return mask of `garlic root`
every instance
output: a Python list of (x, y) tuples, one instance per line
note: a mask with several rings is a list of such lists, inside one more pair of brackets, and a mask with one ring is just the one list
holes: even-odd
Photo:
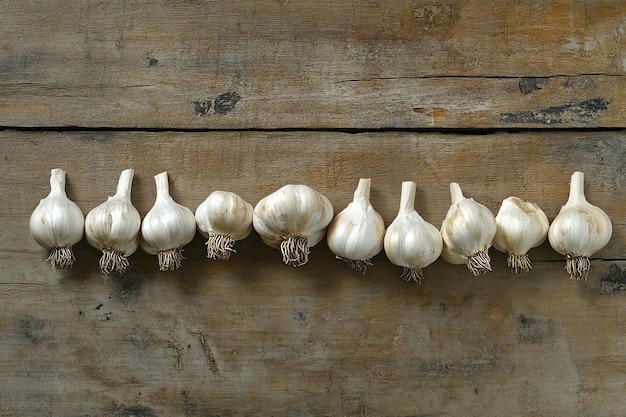
[(72, 267), (76, 259), (73, 253), (72, 245), (68, 245), (61, 247), (54, 247), (50, 249), (50, 254), (46, 260), (50, 261), (53, 269), (62, 269), (68, 267)]
[(182, 265), (182, 260), (185, 259), (182, 254), (182, 247), (178, 246), (180, 247), (159, 252), (158, 255), (158, 259), (160, 271), (165, 271), (179, 269)]
[(356, 272), (360, 272), (364, 275), (368, 266), (373, 266), (373, 263), (369, 261), (371, 259), (361, 260), (347, 259), (336, 255), (335, 258), (341, 260), (348, 265), (349, 268)]
[(487, 251), (481, 251), (467, 258), (466, 264), (469, 270), (476, 276), (493, 271), (490, 264), (490, 258)]
[(129, 265), (128, 259), (122, 251), (110, 248), (106, 248), (102, 249), (103, 256), (100, 258), (99, 265), (101, 270), (104, 274), (109, 275), (113, 272), (122, 273), (126, 270)]
[(206, 243), (207, 249), (207, 257), (214, 260), (228, 260), (232, 253), (237, 253), (233, 248), (235, 244), (235, 240), (230, 236), (212, 233), (209, 233), (208, 239)]
[(308, 262), (308, 256), (310, 252), (307, 238), (299, 236), (285, 237), (280, 244), (280, 248), (283, 258), (283, 263), (296, 267), (302, 266)]
[(400, 277), (406, 281), (407, 282), (415, 281), (417, 284), (421, 284), (422, 280), (424, 279), (424, 275), (422, 269), (420, 268), (416, 268), (404, 267), (402, 273)]
[(530, 259), (527, 254), (523, 254), (517, 255), (512, 253), (508, 253), (507, 260), (507, 265), (511, 270), (511, 272), (516, 273), (522, 273), (530, 271), (532, 268)]
[(578, 280), (583, 279), (586, 281), (588, 276), (588, 272), (590, 268), (590, 261), (588, 257), (582, 256), (577, 256), (567, 255), (566, 260), (566, 270), (570, 275), (570, 279), (574, 280)]

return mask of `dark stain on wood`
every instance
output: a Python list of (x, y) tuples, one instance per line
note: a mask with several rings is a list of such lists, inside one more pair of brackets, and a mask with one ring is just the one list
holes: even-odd
[(506, 113), (501, 114), (500, 119), (500, 123), (511, 124), (542, 124), (546, 125), (568, 123), (577, 123), (586, 124), (600, 117), (603, 112), (608, 109), (609, 102), (600, 96), (592, 99), (586, 100), (576, 103), (566, 103), (562, 105), (550, 107), (536, 111), (525, 111)]
[(609, 269), (601, 278), (601, 294), (607, 295), (626, 292), (626, 269), (621, 269), (617, 264), (612, 264)]
[(108, 414), (114, 417), (157, 417), (153, 409), (149, 408), (150, 407), (135, 405), (137, 406), (128, 406), (124, 404), (113, 404), (109, 410), (105, 410)]
[(242, 98), (237, 92), (228, 92), (219, 95), (214, 99), (203, 101), (195, 101), (193, 102), (195, 114), (198, 116), (206, 116), (212, 114), (224, 115), (230, 112), (235, 108), (237, 104)]
[(139, 269), (132, 265), (128, 266), (124, 273), (113, 273), (109, 275), (104, 275), (103, 279), (108, 288), (110, 289), (123, 300), (125, 300), (137, 294), (141, 288), (143, 280), (143, 275)]
[(555, 333), (554, 325), (552, 320), (546, 320), (529, 317), (523, 314), (516, 317), (519, 323), (518, 342), (521, 344), (541, 344), (553, 337)]
[(19, 333), (28, 339), (33, 344), (40, 345), (50, 338), (46, 330), (46, 320), (29, 314), (23, 314), (19, 320)]
[(546, 77), (525, 77), (520, 80), (518, 86), (521, 93), (526, 95), (538, 90), (542, 90), (539, 84), (547, 84), (550, 79)]

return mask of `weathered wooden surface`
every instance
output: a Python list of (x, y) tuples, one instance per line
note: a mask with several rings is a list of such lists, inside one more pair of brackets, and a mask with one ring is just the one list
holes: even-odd
[(625, 127), (626, 89), (626, 3), (606, 0), (533, 2), (464, 0), (437, 2), (418, 0), (374, 1), (188, 1), (182, 2), (124, 1), (9, 1), (0, 1), (0, 126), (55, 126), (171, 128), (408, 128)]
[[(626, 406), (624, 335), (626, 328), (626, 204), (625, 183), (626, 137), (623, 132), (532, 132), (514, 134), (468, 135), (399, 132), (351, 134), (324, 132), (4, 132), (0, 132), (1, 179), (0, 240), (0, 365), (0, 414), (8, 417), (29, 415), (98, 416), (368, 416), (462, 415), (475, 416), (620, 416)], [(418, 187), (416, 208), (430, 221), (439, 226), (449, 205), (448, 182), (459, 181), (467, 194), (496, 211), (501, 200), (513, 193), (538, 203), (552, 220), (567, 197), (569, 177), (574, 170), (585, 171), (588, 200), (605, 209), (614, 222), (613, 241), (593, 259), (589, 282), (570, 282), (562, 258), (546, 245), (531, 252), (535, 269), (523, 276), (510, 276), (503, 255), (491, 249), (495, 272), (475, 279), (464, 266), (451, 266), (440, 260), (425, 270), (426, 279), (421, 286), (407, 284), (399, 278), (400, 270), (379, 254), (365, 276), (353, 273), (322, 244), (313, 248), (309, 264), (297, 269), (283, 265), (277, 251), (264, 245), (255, 233), (237, 244), (238, 252), (227, 263), (206, 260), (200, 236), (187, 246), (182, 270), (159, 273), (155, 258), (139, 251), (131, 259), (131, 271), (105, 280), (97, 268), (98, 253), (83, 241), (76, 248), (77, 263), (71, 271), (52, 271), (44, 260), (46, 254), (29, 236), (27, 224), (30, 212), (48, 191), (48, 171), (55, 166), (67, 170), (68, 195), (86, 212), (113, 193), (120, 170), (133, 166), (136, 172), (132, 199), (143, 216), (151, 207), (155, 195), (152, 175), (168, 170), (173, 198), (193, 209), (215, 188), (235, 191), (252, 203), (285, 183), (305, 182), (327, 195), (338, 211), (349, 202), (359, 176), (372, 177), (372, 202), (389, 225), (397, 210), (401, 180), (416, 180)]]

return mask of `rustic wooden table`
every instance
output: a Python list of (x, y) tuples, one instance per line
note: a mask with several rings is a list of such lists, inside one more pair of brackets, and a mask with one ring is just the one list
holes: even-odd
[[(626, 412), (626, 130), (626, 3), (605, 0), (531, 2), (458, 0), (338, 1), (0, 1), (0, 237), (0, 416), (556, 416), (623, 416)], [(422, 286), (401, 281), (400, 270), (380, 254), (364, 276), (352, 272), (321, 243), (312, 249), (309, 264), (296, 269), (282, 264), (278, 251), (264, 245), (256, 232), (237, 244), (237, 252), (227, 263), (208, 260), (200, 234), (186, 247), (183, 268), (160, 273), (155, 257), (137, 251), (126, 274), (106, 277), (98, 269), (99, 254), (83, 240), (75, 248), (77, 262), (71, 270), (53, 271), (28, 231), (28, 216), (48, 191), (50, 168), (67, 170), (67, 193), (86, 213), (113, 193), (121, 170), (134, 167), (133, 201), (143, 217), (155, 201), (154, 175), (168, 170), (173, 197), (193, 210), (216, 188), (236, 192), (252, 204), (286, 183), (306, 183), (329, 197), (336, 213), (348, 204), (360, 177), (372, 178), (372, 203), (389, 225), (397, 213), (402, 180), (417, 182), (416, 210), (438, 227), (450, 206), (448, 183), (459, 182), (466, 194), (497, 212), (501, 201), (512, 194), (537, 203), (552, 220), (567, 199), (570, 174), (584, 171), (587, 199), (610, 215), (614, 227), (612, 241), (594, 256), (588, 281), (570, 282), (562, 258), (546, 243), (530, 252), (534, 269), (525, 275), (510, 275), (504, 255), (491, 248), (494, 272), (474, 278), (465, 267), (438, 261), (426, 269)]]

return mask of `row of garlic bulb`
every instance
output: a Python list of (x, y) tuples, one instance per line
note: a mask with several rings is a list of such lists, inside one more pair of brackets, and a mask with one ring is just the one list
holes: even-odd
[(487, 207), (464, 195), (458, 183), (450, 183), (451, 205), (439, 230), (422, 218), (415, 209), (416, 184), (412, 181), (403, 181), (398, 215), (386, 229), (382, 218), (370, 202), (371, 179), (360, 179), (351, 203), (335, 216), (331, 202), (325, 196), (306, 185), (286, 185), (260, 200), (254, 207), (235, 193), (215, 190), (194, 212), (174, 201), (170, 195), (167, 171), (155, 176), (157, 195), (153, 206), (142, 221), (138, 212), (131, 202), (131, 187), (135, 170), (127, 169), (121, 173), (115, 195), (93, 209), (84, 218), (80, 209), (65, 193), (65, 171), (53, 168), (50, 179), (51, 192), (39, 204), (30, 217), (30, 231), (37, 243), (50, 251), (48, 259), (54, 269), (72, 266), (75, 259), (72, 248), (84, 235), (88, 243), (102, 252), (100, 267), (103, 273), (124, 272), (128, 265), (128, 257), (140, 247), (149, 254), (158, 256), (159, 268), (164, 271), (179, 268), (183, 261), (182, 248), (192, 241), (197, 230), (206, 238), (207, 258), (226, 261), (234, 251), (235, 241), (247, 238), (253, 227), (268, 246), (280, 249), (284, 263), (297, 267), (307, 263), (310, 249), (326, 238), (329, 249), (352, 269), (364, 273), (374, 257), (384, 251), (390, 262), (403, 268), (401, 277), (408, 281), (422, 282), (424, 269), (440, 257), (451, 264), (465, 264), (474, 275), (491, 272), (488, 250), (492, 246), (507, 254), (507, 264), (515, 274), (532, 268), (527, 252), (548, 239), (553, 249), (566, 257), (566, 268), (572, 279), (586, 279), (590, 265), (589, 257), (607, 245), (612, 233), (611, 221), (603, 210), (587, 202), (584, 193), (584, 174), (576, 171), (571, 178), (569, 198), (551, 224), (543, 211), (535, 204), (513, 197), (504, 199), (496, 217)]

